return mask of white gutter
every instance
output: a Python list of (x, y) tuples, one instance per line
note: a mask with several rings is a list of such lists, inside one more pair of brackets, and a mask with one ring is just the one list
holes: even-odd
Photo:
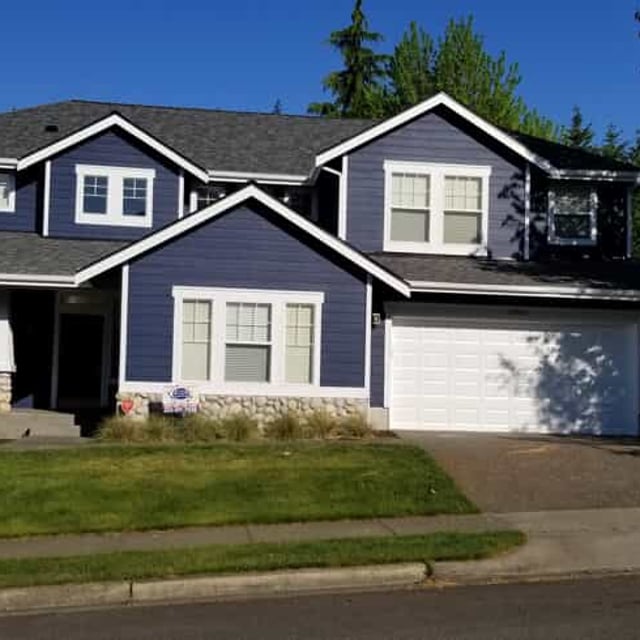
[(309, 180), (309, 175), (293, 174), (280, 174), (253, 172), (240, 172), (228, 171), (208, 170), (208, 175), (211, 180), (216, 180), (228, 182), (244, 182), (257, 181), (266, 184), (276, 184), (296, 186), (306, 184)]
[(75, 276), (39, 274), (8, 274), (0, 273), (0, 285), (4, 285), (18, 287), (51, 287), (74, 288), (80, 286)]
[(583, 287), (570, 287), (511, 285), (500, 285), (468, 284), (422, 281), (409, 281), (412, 293), (438, 293), (480, 295), (496, 295), (516, 297), (554, 298), (573, 299), (582, 299), (632, 301), (640, 301), (640, 290), (613, 289), (609, 290)]
[(18, 159), (14, 158), (8, 158), (0, 157), (0, 168), (5, 169), (16, 169), (18, 165)]

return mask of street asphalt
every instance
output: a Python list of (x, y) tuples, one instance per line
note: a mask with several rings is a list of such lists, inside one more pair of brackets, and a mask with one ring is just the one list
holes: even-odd
[(640, 606), (640, 577), (547, 583), (416, 590), (381, 593), (328, 595), (205, 604), (155, 606), (33, 615), (17, 615), (0, 618), (0, 638), (7, 640), (196, 640), (213, 639), (248, 640), (415, 640), (419, 639), (440, 640), (630, 640), (639, 638)]

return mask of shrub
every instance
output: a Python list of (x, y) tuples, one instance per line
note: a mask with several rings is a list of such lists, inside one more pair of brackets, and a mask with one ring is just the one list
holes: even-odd
[(158, 443), (175, 442), (179, 437), (174, 421), (171, 417), (155, 414), (150, 414), (146, 420), (140, 424), (144, 442)]
[(359, 412), (340, 418), (338, 424), (338, 431), (341, 436), (351, 438), (366, 438), (372, 434), (372, 428), (363, 413)]
[(180, 439), (188, 443), (209, 443), (223, 438), (219, 421), (196, 413), (187, 415), (175, 423), (178, 431)]
[(219, 431), (222, 437), (228, 440), (236, 442), (240, 442), (248, 440), (256, 436), (259, 430), (257, 421), (246, 413), (235, 413), (221, 419), (217, 422)]
[(274, 417), (265, 427), (264, 435), (269, 438), (276, 440), (295, 440), (304, 437), (304, 425), (299, 415), (292, 411), (288, 411)]
[(112, 442), (135, 442), (140, 441), (141, 437), (140, 430), (140, 424), (128, 418), (121, 416), (111, 416), (101, 421), (96, 433), (96, 437), (101, 440)]
[(324, 439), (335, 437), (339, 432), (339, 420), (336, 416), (332, 415), (325, 409), (321, 409), (313, 412), (307, 416), (306, 421), (307, 433), (309, 437)]

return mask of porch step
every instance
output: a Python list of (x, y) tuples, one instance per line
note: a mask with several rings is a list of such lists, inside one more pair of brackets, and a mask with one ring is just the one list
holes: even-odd
[(51, 411), (28, 409), (14, 409), (11, 413), (0, 413), (0, 439), (16, 439), (24, 437), (77, 437), (81, 436), (80, 427), (75, 424), (75, 418), (73, 414), (68, 414)]

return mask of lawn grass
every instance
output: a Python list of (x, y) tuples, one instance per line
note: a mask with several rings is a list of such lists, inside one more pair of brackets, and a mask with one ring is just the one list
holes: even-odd
[(46, 534), (175, 528), (189, 526), (276, 522), (474, 512), (475, 508), (425, 452), (418, 448), (395, 444), (321, 443), (261, 444), (178, 445), (174, 446), (110, 446), (72, 449), (0, 452), (0, 537)]
[(190, 575), (267, 571), (313, 567), (340, 567), (415, 561), (466, 560), (484, 558), (506, 551), (524, 542), (524, 535), (517, 531), (500, 531), (487, 533), (437, 533), (420, 536), (381, 537), (275, 544), (218, 545), (165, 551), (123, 552), (73, 557), (6, 559), (0, 561), (0, 587), (23, 587), (35, 585), (168, 578)]

